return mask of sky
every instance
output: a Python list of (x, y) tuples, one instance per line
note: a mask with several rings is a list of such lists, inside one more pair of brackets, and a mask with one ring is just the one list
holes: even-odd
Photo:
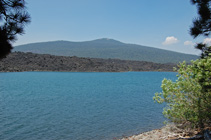
[(197, 17), (197, 11), (196, 6), (191, 4), (190, 0), (25, 0), (27, 3), (27, 10), (31, 16), (31, 23), (25, 27), (25, 35), (18, 36), (18, 40), (13, 44), (15, 46), (30, 43), (61, 40), (72, 41), (87, 41), (102, 38), (108, 38), (117, 40), (125, 43), (136, 44), (185, 53), (192, 54), (199, 54), (200, 52), (194, 48), (194, 44), (198, 42), (206, 42), (211, 43), (211, 38), (200, 37), (195, 39), (189, 35), (189, 28), (191, 27), (193, 19)]

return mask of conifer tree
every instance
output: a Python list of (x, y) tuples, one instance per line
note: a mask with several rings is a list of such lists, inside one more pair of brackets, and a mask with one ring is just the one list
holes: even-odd
[[(157, 102), (160, 103), (166, 102), (167, 106), (162, 113), (171, 121), (175, 123), (184, 124), (190, 124), (190, 127), (200, 128), (202, 130), (206, 127), (204, 126), (211, 127), (211, 47), (206, 44), (200, 43), (195, 47), (202, 51), (201, 55), (201, 59), (195, 60), (197, 61), (192, 61), (192, 64), (188, 65), (184, 62), (177, 66), (180, 68), (177, 70), (178, 74), (177, 76), (178, 78), (175, 82), (170, 80), (164, 79), (162, 82), (162, 93), (156, 93), (153, 99)], [(211, 0), (191, 0), (191, 2), (197, 6), (199, 17), (193, 21), (193, 25), (190, 30), (190, 34), (195, 38), (201, 35), (207, 37), (210, 35), (211, 29)]]
[[(207, 37), (210, 35), (211, 29), (211, 0), (191, 0), (191, 2), (197, 6), (198, 14), (200, 16), (193, 21), (193, 26), (191, 27), (190, 34), (195, 38), (199, 36), (200, 35)], [(202, 88), (201, 91), (205, 97), (210, 98), (211, 98), (206, 96), (210, 91), (211, 93), (211, 85), (206, 83), (211, 83), (211, 76), (207, 76), (207, 72), (208, 73), (210, 72), (204, 67), (201, 69), (198, 68), (201, 72), (200, 76), (199, 80), (199, 84), (200, 84)], [(210, 46), (207, 44), (200, 43), (198, 44), (197, 44), (196, 48), (202, 51), (201, 56), (202, 59), (209, 59), (211, 56), (211, 46)], [(200, 120), (200, 124), (202, 124), (203, 120)], [(211, 112), (211, 109), (208, 110), (206, 110)], [(194, 76), (198, 76), (199, 78), (198, 74)], [(201, 125), (202, 127), (204, 126), (202, 125)], [(195, 67), (197, 67), (196, 65)], [(200, 97), (199, 99), (201, 99)]]
[[(197, 6), (197, 9), (199, 17), (193, 20), (193, 25), (190, 29), (190, 34), (195, 38), (201, 35), (206, 37), (210, 35), (211, 29), (211, 0), (191, 0), (192, 3)], [(211, 46), (207, 46), (206, 44), (200, 43), (195, 47), (198, 49), (202, 51), (201, 56), (201, 58), (207, 57), (210, 52), (211, 54)]]
[(30, 16), (26, 10), (25, 4), (26, 6), (26, 4), (24, 0), (0, 0), (0, 59), (4, 57), (11, 52), (12, 48), (12, 42), (14, 42), (17, 38), (17, 34), (22, 35), (24, 32), (24, 28), (26, 24), (30, 22)]

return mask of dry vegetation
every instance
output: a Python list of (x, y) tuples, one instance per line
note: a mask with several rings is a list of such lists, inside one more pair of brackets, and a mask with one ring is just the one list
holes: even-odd
[(0, 61), (0, 71), (2, 72), (35, 71), (57, 71), (88, 72), (114, 72), (135, 71), (172, 71), (174, 66), (177, 66), (174, 64), (161, 64), (149, 62), (141, 61), (133, 61), (114, 59), (109, 59), (89, 58), (71, 57), (61, 56), (57, 56), (46, 54), (36, 54), (30, 53), (16, 52), (9, 55), (4, 59)]

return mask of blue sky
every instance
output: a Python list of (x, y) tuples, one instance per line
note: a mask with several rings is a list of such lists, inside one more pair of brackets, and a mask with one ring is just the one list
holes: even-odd
[(199, 52), (193, 48), (194, 42), (200, 42), (204, 40), (203, 36), (194, 40), (189, 34), (189, 28), (192, 24), (192, 20), (197, 16), (196, 6), (192, 5), (189, 0), (58, 0), (26, 0), (28, 11), (31, 15), (32, 21), (26, 28), (25, 34), (22, 36), (18, 36), (18, 40), (13, 44), (16, 45), (37, 42), (61, 40), (74, 41), (84, 41), (102, 38), (111, 38), (127, 43), (137, 44), (186, 53), (199, 54)]

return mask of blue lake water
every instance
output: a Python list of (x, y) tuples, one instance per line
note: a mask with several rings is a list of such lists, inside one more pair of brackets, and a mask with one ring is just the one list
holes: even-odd
[(0, 73), (0, 139), (5, 140), (80, 140), (103, 140), (119, 138), (123, 136), (127, 136), (158, 128), (162, 127), (164, 119), (162, 113), (163, 105), (155, 104), (152, 99), (155, 92), (160, 92), (161, 81), (165, 78), (175, 80), (176, 76), (176, 73), (170, 72), (134, 72), (112, 73), (104, 73), (54, 72), (21, 72), (17, 73)]

